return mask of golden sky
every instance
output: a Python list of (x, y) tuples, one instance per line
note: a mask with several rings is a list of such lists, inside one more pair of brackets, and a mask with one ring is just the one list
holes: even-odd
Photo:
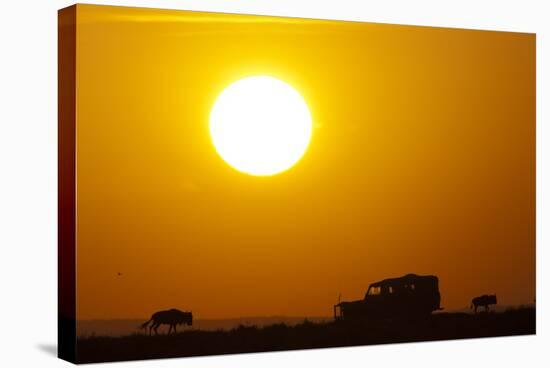
[[(449, 309), (465, 307), (474, 295), (497, 292), (501, 304), (530, 303), (535, 297), (535, 35), (528, 34), (146, 9), (77, 5), (77, 319), (140, 318), (167, 307), (194, 311), (195, 318), (220, 318), (246, 316), (329, 316), (340, 292), (344, 301), (362, 298), (370, 282), (409, 273), (438, 275), (443, 307)], [(315, 128), (306, 155), (289, 171), (269, 177), (255, 177), (235, 171), (218, 156), (209, 136), (209, 114), (216, 97), (232, 82), (251, 75), (270, 75), (289, 83), (301, 93), (310, 108)]]

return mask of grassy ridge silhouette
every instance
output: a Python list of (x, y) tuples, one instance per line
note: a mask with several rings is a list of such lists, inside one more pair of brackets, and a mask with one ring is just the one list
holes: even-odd
[(242, 353), (319, 348), (408, 342), (534, 334), (536, 327), (536, 310), (530, 306), (500, 312), (480, 313), (475, 315), (464, 313), (436, 313), (426, 319), (409, 321), (397, 320), (392, 321), (348, 322), (326, 322), (314, 323), (306, 320), (302, 323), (292, 326), (281, 323), (258, 328), (254, 326), (242, 326), (229, 330), (206, 331), (198, 330), (188, 330), (174, 334), (162, 334), (150, 336), (140, 333), (119, 337), (88, 336), (77, 339), (77, 363), (88, 363), (110, 361), (134, 360)]

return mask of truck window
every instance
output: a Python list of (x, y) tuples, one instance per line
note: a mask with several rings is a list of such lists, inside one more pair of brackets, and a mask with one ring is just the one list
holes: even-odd
[(368, 291), (368, 295), (374, 296), (375, 295), (380, 295), (381, 291), (381, 287), (370, 287)]

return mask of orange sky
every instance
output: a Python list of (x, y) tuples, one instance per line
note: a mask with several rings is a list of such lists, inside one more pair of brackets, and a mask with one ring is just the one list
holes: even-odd
[[(311, 316), (330, 315), (340, 292), (344, 301), (361, 298), (370, 282), (411, 272), (439, 276), (443, 308), (463, 308), (477, 294), (497, 293), (501, 304), (530, 303), (535, 296), (535, 35), (527, 34), (280, 18), (84, 5), (77, 6), (77, 319), (140, 317), (165, 308), (192, 310), (197, 319), (273, 315)], [(217, 154), (209, 137), (208, 116), (217, 95), (230, 83), (249, 75), (271, 75), (292, 84), (308, 102), (315, 126), (310, 146), (301, 161), (289, 171), (270, 177), (253, 177), (232, 169)]]

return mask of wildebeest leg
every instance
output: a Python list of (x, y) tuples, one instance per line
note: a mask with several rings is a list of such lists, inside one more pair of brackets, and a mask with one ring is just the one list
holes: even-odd
[(152, 334), (152, 330), (154, 325), (154, 321), (149, 327), (149, 336), (153, 335)]
[(177, 332), (177, 326), (178, 325), (174, 324), (174, 334), (178, 333)]
[(155, 335), (158, 335), (158, 327), (161, 325), (156, 323), (155, 323), (154, 327)]
[(474, 313), (477, 314), (477, 310), (478, 306), (476, 303), (474, 306)]

